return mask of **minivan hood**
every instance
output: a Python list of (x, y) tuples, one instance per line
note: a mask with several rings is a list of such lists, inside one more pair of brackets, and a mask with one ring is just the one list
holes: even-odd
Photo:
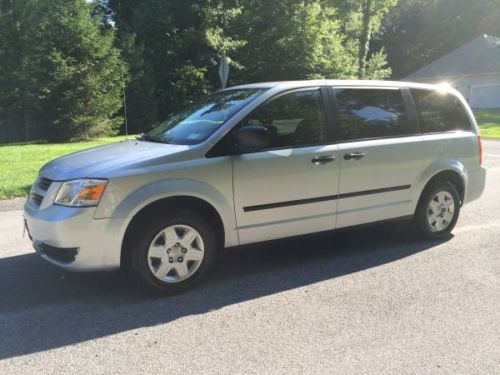
[(109, 178), (114, 172), (137, 168), (139, 165), (149, 161), (153, 164), (159, 159), (163, 162), (165, 162), (174, 155), (189, 149), (189, 146), (164, 144), (137, 140), (128, 140), (77, 152), (54, 160), (45, 165), (41, 170), (40, 174), (47, 178), (60, 181), (77, 178), (93, 177)]

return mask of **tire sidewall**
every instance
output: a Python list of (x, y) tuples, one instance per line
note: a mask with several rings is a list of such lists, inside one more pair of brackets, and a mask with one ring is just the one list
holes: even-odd
[[(426, 238), (437, 239), (442, 238), (449, 235), (457, 223), (461, 206), (459, 195), (454, 185), (449, 182), (444, 182), (440, 181), (430, 186), (425, 191), (420, 202), (417, 215), (418, 225), (421, 232)], [(433, 231), (428, 221), (427, 212), (431, 199), (438, 193), (443, 191), (447, 192), (453, 197), (455, 208), (453, 219), (447, 228), (438, 232)]]
[[(129, 253), (130, 267), (135, 277), (141, 283), (168, 294), (176, 294), (189, 288), (203, 277), (213, 263), (216, 257), (217, 243), (214, 230), (205, 218), (193, 212), (184, 212), (179, 214), (167, 215), (155, 215), (149, 220), (147, 220), (136, 228), (137, 232), (130, 241)], [(149, 267), (148, 260), (148, 255), (149, 247), (154, 238), (163, 230), (171, 225), (186, 225), (195, 229), (201, 235), (204, 245), (204, 256), (202, 262), (196, 272), (187, 279), (176, 283), (170, 283), (161, 281), (153, 275)]]

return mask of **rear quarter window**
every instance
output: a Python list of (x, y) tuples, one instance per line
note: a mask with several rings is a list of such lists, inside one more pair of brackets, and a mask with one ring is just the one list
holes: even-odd
[(448, 93), (442, 93), (438, 91), (415, 89), (410, 89), (417, 109), (421, 131), (425, 133), (445, 132), (449, 131), (470, 130), (471, 126), (468, 115), (462, 103), (455, 95)]
[(408, 135), (408, 128), (407, 119), (404, 102), (401, 91), (397, 89), (339, 88), (334, 89), (340, 123), (340, 133), (341, 139), (346, 141), (355, 140), (388, 137)]

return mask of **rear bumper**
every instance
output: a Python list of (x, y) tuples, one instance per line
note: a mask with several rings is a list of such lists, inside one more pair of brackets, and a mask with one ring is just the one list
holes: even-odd
[(486, 182), (486, 169), (481, 166), (472, 171), (469, 171), (467, 185), (465, 195), (464, 204), (469, 203), (477, 199), (481, 196), (484, 191)]
[(81, 271), (109, 270), (119, 268), (120, 264), (121, 246), (123, 236), (122, 229), (124, 222), (120, 219), (94, 219), (95, 207), (87, 208), (73, 208), (52, 205), (43, 209), (38, 209), (26, 204), (24, 211), (24, 215), (26, 227), (35, 249), (40, 256), (51, 263), (68, 270)]

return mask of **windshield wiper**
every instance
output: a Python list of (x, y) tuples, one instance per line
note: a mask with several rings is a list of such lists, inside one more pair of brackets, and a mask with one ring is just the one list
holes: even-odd
[(152, 142), (159, 143), (169, 143), (161, 138), (157, 137), (156, 137), (146, 134), (143, 135), (143, 136), (139, 138), (139, 140)]

